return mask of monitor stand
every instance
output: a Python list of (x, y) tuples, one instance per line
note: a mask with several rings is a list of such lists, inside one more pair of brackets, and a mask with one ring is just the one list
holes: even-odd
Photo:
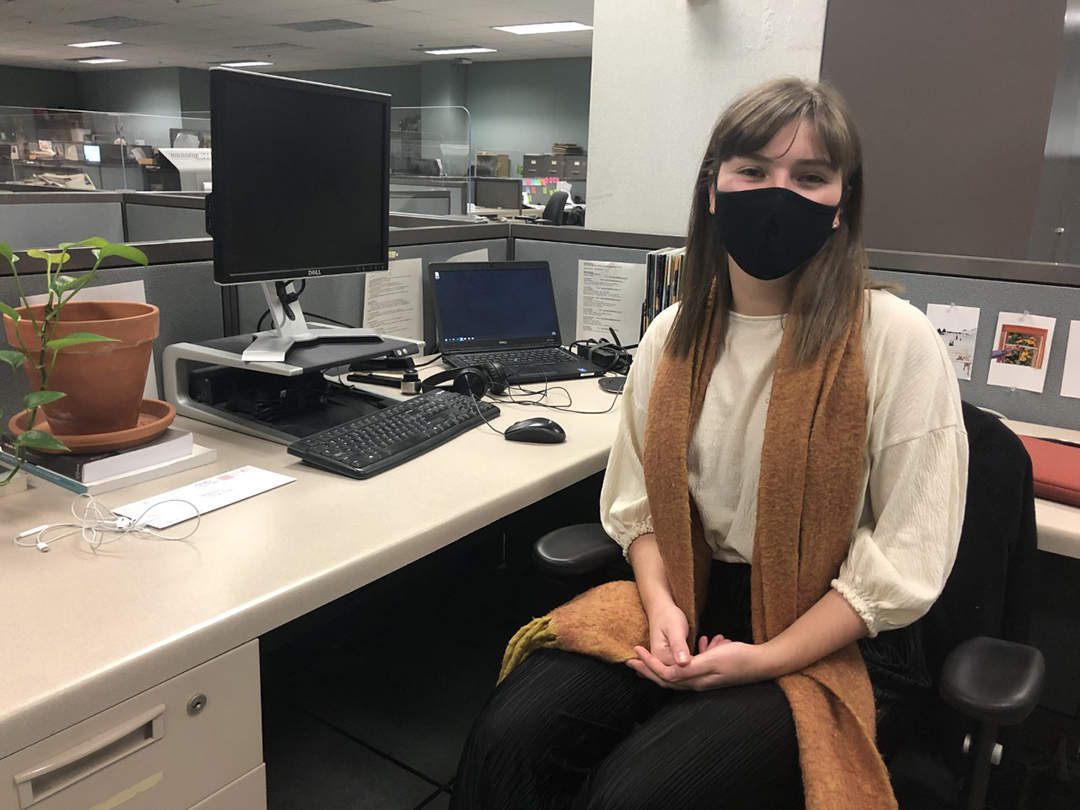
[(340, 327), (311, 329), (306, 323), (293, 282), (279, 282), (260, 282), (260, 284), (275, 327), (273, 331), (259, 334), (243, 352), (242, 359), (246, 362), (285, 362), (286, 354), (295, 344), (321, 340), (340, 340), (366, 342), (381, 342), (381, 337), (376, 331), (368, 328), (348, 328)]

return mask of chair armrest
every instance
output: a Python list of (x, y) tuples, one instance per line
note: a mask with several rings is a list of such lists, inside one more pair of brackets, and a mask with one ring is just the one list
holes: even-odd
[(563, 576), (579, 576), (597, 571), (614, 562), (622, 557), (622, 548), (607, 535), (599, 523), (587, 523), (562, 527), (546, 534), (537, 540), (533, 547), (533, 558), (540, 568), (548, 573)]
[(989, 637), (976, 637), (962, 643), (951, 652), (944, 663), (939, 680), (939, 690), (944, 700), (963, 714), (978, 721), (996, 726), (1008, 726), (1020, 723), (1033, 711), (1041, 695), (1045, 674), (1045, 663), (1042, 653), (1034, 647)]
[(558, 225), (555, 221), (542, 218), (543, 217), (538, 217), (530, 221), (534, 224), (549, 225)]

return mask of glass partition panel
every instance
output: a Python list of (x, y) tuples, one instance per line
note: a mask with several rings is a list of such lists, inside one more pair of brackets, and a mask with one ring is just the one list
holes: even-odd
[(205, 191), (209, 174), (199, 183), (183, 177), (183, 172), (167, 157), (173, 147), (185, 150), (182, 154), (188, 158), (200, 157), (209, 166), (210, 122), (207, 118), (0, 106), (0, 183), (5, 189), (132, 190), (146, 191), (171, 190)]
[(472, 174), (473, 157), (471, 141), (471, 119), (467, 109), (459, 106), (441, 107), (392, 107), (391, 112), (391, 176), (463, 178)]

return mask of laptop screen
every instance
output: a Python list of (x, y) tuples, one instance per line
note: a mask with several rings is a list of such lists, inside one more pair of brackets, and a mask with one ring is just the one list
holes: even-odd
[(544, 262), (518, 262), (514, 263), (478, 263), (436, 264), (431, 266), (431, 280), (433, 284), (440, 344), (445, 350), (530, 345), (559, 345), (558, 321), (548, 265)]

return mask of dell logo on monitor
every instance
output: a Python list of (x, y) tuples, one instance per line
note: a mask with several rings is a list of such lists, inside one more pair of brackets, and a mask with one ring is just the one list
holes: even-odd
[(308, 276), (321, 276), (321, 269), (309, 269), (307, 272)]

